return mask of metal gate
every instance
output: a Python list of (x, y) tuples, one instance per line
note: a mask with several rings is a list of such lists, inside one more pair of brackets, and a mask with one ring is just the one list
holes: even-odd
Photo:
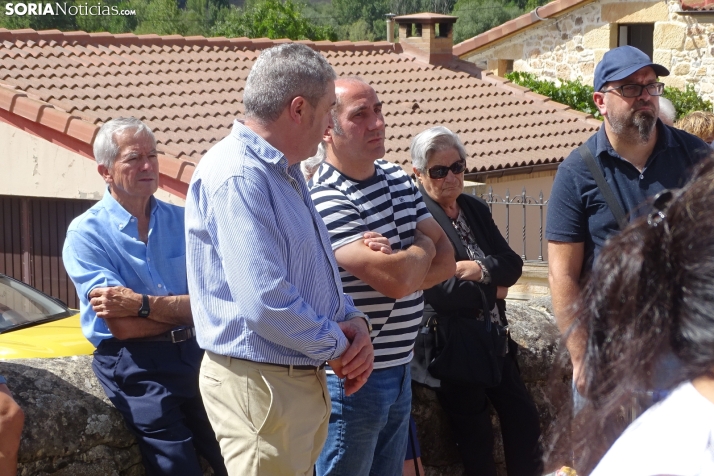
[(62, 300), (70, 307), (78, 308), (79, 304), (74, 286), (66, 273), (61, 256), (67, 228), (72, 220), (96, 203), (95, 201), (28, 197), (0, 196), (0, 273), (6, 274), (33, 286), (47, 294)]

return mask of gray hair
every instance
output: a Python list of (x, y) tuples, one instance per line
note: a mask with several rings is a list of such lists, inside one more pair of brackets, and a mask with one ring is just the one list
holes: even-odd
[(122, 117), (111, 120), (102, 125), (97, 135), (93, 144), (93, 153), (97, 163), (107, 168), (111, 168), (119, 153), (119, 147), (114, 136), (128, 130), (135, 130), (134, 137), (144, 134), (151, 138), (154, 143), (156, 143), (155, 136), (149, 127), (140, 120), (133, 117), (125, 118)]
[(244, 90), (243, 97), (246, 117), (265, 124), (274, 122), (294, 98), (300, 96), (306, 99), (315, 108), (322, 97), (326, 94), (328, 83), (336, 78), (334, 70), (323, 56), (306, 45), (294, 43), (286, 43), (262, 51), (249, 73)]
[(320, 166), (326, 159), (326, 143), (322, 140), (318, 146), (317, 153), (313, 156), (305, 160), (300, 163), (301, 170), (306, 181), (309, 181), (317, 171)]
[(461, 159), (465, 160), (467, 155), (464, 147), (458, 136), (445, 127), (441, 126), (435, 126), (424, 131), (416, 135), (412, 140), (410, 150), (412, 161), (412, 166), (421, 171), (426, 170), (429, 158), (432, 153), (441, 151), (453, 148), (457, 151)]
[(668, 99), (660, 95), (659, 100), (659, 117), (666, 125), (673, 126), (676, 119), (676, 110), (672, 102)]

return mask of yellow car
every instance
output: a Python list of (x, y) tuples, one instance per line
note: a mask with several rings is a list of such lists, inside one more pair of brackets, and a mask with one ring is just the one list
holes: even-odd
[(62, 302), (49, 296), (34, 288), (0, 273), (0, 360), (31, 358), (49, 358), (91, 354), (95, 349), (82, 334), (78, 311), (70, 309)]

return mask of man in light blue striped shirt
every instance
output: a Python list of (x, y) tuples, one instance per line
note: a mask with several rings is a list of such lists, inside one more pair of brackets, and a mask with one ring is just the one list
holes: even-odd
[(202, 159), (193, 176), (186, 201), (187, 264), (189, 289), (199, 345), (207, 351), (201, 369), (200, 388), (228, 469), (231, 475), (312, 475), (313, 466), (326, 439), (331, 399), (326, 389), (324, 365), (326, 361), (344, 378), (347, 393), (357, 392), (371, 373), (374, 357), (368, 329), (369, 322), (343, 291), (327, 231), (313, 204), (298, 163), (313, 154), (330, 122), (330, 108), (335, 104), (334, 72), (322, 55), (301, 44), (285, 44), (263, 51), (250, 72), (244, 91), (245, 124), (236, 121), (230, 135), (211, 149)]

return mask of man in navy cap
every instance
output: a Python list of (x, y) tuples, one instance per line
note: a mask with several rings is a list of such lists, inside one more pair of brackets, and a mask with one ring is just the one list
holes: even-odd
[[(640, 216), (646, 208), (641, 205), (662, 190), (681, 187), (686, 179), (688, 170), (706, 154), (707, 146), (699, 138), (664, 124), (659, 119), (659, 97), (664, 93), (664, 84), (657, 79), (670, 73), (664, 66), (652, 62), (646, 54), (631, 46), (622, 46), (607, 52), (595, 70), (593, 99), (604, 119), (603, 126), (584, 143), (585, 148), (575, 149), (560, 165), (556, 174), (549, 202), (546, 230), (548, 245), (549, 279), (555, 318), (561, 332), (565, 332), (574, 320), (572, 305), (578, 297), (583, 277), (587, 275), (603, 244), (627, 222)], [(566, 343), (574, 366), (574, 382), (578, 382), (584, 346), (583, 334), (573, 332)], [(590, 155), (592, 166), (600, 172), (612, 193), (610, 199), (616, 203), (612, 207), (585, 160)], [(618, 205), (623, 213), (619, 223), (616, 217)]]

